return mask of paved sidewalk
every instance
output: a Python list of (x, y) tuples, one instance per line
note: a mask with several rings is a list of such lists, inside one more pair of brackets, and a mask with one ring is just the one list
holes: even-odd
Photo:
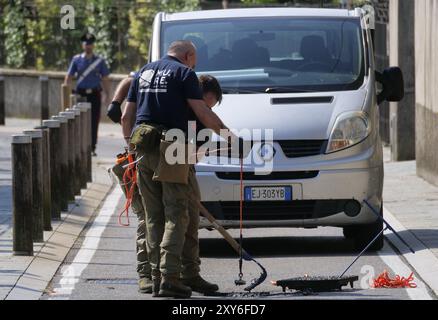
[(404, 227), (414, 234), (416, 238), (420, 241), (438, 257), (438, 187), (431, 184), (416, 175), (416, 161), (402, 162), (389, 162), (389, 150), (385, 149), (385, 164), (384, 201), (384, 205), (401, 223)]
[(104, 124), (101, 126), (100, 135), (101, 142), (97, 151), (101, 150), (103, 156), (93, 159), (93, 183), (89, 183), (87, 190), (82, 190), (81, 196), (77, 196), (75, 203), (70, 203), (68, 211), (61, 214), (61, 220), (52, 222), (53, 231), (44, 233), (44, 243), (34, 243), (34, 257), (17, 257), (12, 255), (12, 191), (11, 144), (11, 135), (20, 133), (24, 130), (30, 129), (39, 124), (39, 120), (19, 119), (7, 118), (5, 126), (0, 126), (0, 300), (9, 299), (37, 299), (41, 296), (67, 254), (108, 193), (113, 188), (113, 184), (106, 171), (112, 160), (113, 153), (124, 143), (115, 139), (113, 132), (116, 127)]
[(385, 177), (384, 192), (383, 196), (384, 200), (384, 215), (389, 223), (391, 223), (393, 227), (416, 252), (413, 253), (398, 239), (389, 231), (385, 233), (387, 238), (400, 252), (406, 260), (434, 293), (438, 297), (438, 187), (431, 184), (416, 175), (416, 161), (404, 162), (389, 162), (390, 150), (385, 150)]

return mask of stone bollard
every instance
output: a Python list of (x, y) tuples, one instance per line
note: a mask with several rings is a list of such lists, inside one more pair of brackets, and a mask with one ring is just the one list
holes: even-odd
[(69, 107), (72, 108), (77, 104), (77, 98), (76, 94), (70, 94), (69, 101)]
[(70, 111), (68, 109), (64, 112), (60, 112), (59, 114), (64, 117), (68, 119), (68, 146), (69, 146), (67, 154), (68, 156), (68, 173), (69, 181), (68, 185), (69, 193), (69, 201), (75, 201), (75, 195), (79, 193), (77, 193), (77, 183), (74, 182), (77, 180), (76, 173), (76, 165), (75, 161), (77, 132), (76, 131), (77, 120), (75, 117), (75, 112)]
[(86, 107), (88, 108), (87, 113), (87, 132), (88, 130), (87, 139), (87, 167), (88, 171), (87, 172), (87, 182), (92, 182), (92, 108), (90, 103), (86, 103)]
[(12, 176), (13, 220), (13, 255), (28, 256), (33, 256), (33, 241), (32, 237), (33, 229), (32, 189), (32, 138), (27, 135), (14, 135), (12, 138), (12, 163), (13, 171)]
[(40, 76), (39, 79), (41, 87), (41, 98), (40, 102), (41, 110), (41, 121), (42, 121), (49, 118), (49, 78), (46, 76)]
[(74, 108), (68, 109), (67, 110), (73, 113), (75, 118), (75, 130), (74, 141), (71, 147), (74, 149), (74, 157), (76, 172), (74, 179), (74, 182), (76, 194), (81, 195), (81, 180), (83, 168), (84, 165), (81, 158), (81, 148), (82, 150), (81, 141), (82, 130), (83, 131), (80, 114), (80, 110), (77, 110), (75, 106)]
[(59, 121), (53, 120), (43, 120), (43, 126), (49, 127), (49, 145), (50, 167), (50, 177), (51, 199), (51, 215), (52, 219), (57, 220), (61, 219), (61, 185), (63, 181), (61, 177), (61, 164), (60, 159), (61, 155), (59, 151), (58, 147), (61, 143), (61, 138), (60, 134), (61, 124)]
[(4, 77), (2, 76), (0, 76), (0, 125), (5, 125), (5, 86)]
[(51, 220), (51, 180), (50, 157), (50, 145), (49, 128), (45, 126), (38, 126), (33, 129), (40, 130), (42, 134), (42, 147), (43, 167), (42, 171), (43, 173), (43, 213), (44, 227), (44, 231), (52, 231)]
[(68, 153), (69, 149), (68, 128), (68, 119), (64, 117), (60, 116), (52, 116), (52, 119), (60, 122), (60, 145), (56, 146), (55, 152), (59, 153), (60, 171), (60, 177), (62, 182), (60, 186), (61, 192), (61, 211), (68, 212), (69, 189), (68, 184), (69, 186), (68, 165)]
[(80, 146), (81, 148), (79, 157), (81, 165), (80, 168), (80, 182), (81, 188), (86, 189), (87, 187), (88, 174), (87, 165), (88, 154), (87, 152), (88, 148), (87, 143), (87, 114), (88, 108), (82, 104), (78, 104), (74, 109), (80, 111), (80, 124), (81, 128), (80, 137)]
[(32, 199), (33, 197), (32, 206), (32, 214), (33, 234), (32, 232), (34, 242), (44, 242), (44, 231), (43, 224), (44, 226), (43, 211), (43, 162), (42, 147), (43, 149), (42, 140), (42, 132), (38, 130), (27, 130), (22, 132), (25, 135), (29, 135), (32, 139)]
[(86, 155), (86, 164), (87, 172), (86, 170), (87, 176), (87, 182), (92, 182), (92, 154), (91, 156), (92, 148), (92, 130), (91, 125), (92, 123), (91, 104), (87, 102), (85, 103), (79, 103), (78, 105), (83, 108), (87, 109), (86, 116), (86, 129), (83, 131), (87, 133), (85, 138), (86, 144), (86, 150), (87, 148)]

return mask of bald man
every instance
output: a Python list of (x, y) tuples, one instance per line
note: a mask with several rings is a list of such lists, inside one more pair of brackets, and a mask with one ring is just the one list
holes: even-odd
[[(188, 212), (190, 188), (189, 183), (178, 183), (153, 179), (154, 173), (160, 160), (160, 138), (163, 130), (178, 129), (187, 134), (190, 108), (201, 123), (219, 134), (227, 129), (219, 118), (205, 103), (198, 79), (193, 69), (196, 64), (196, 48), (191, 42), (182, 40), (173, 42), (170, 46), (167, 55), (158, 61), (147, 64), (138, 73), (131, 86), (121, 121), (124, 135), (128, 145), (135, 145), (138, 161), (138, 186), (145, 206), (147, 225), (147, 247), (154, 285), (153, 296), (183, 298), (189, 298), (193, 290), (205, 293), (217, 291), (219, 287), (204, 280), (199, 274), (199, 270), (182, 268), (182, 253), (190, 219)], [(193, 172), (189, 170), (189, 179), (193, 178)], [(233, 140), (238, 138), (231, 134)]]

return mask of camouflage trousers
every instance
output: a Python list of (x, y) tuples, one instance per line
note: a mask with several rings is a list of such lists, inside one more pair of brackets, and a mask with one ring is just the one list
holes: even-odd
[[(137, 187), (135, 187), (131, 206), (133, 211), (136, 215), (138, 219), (137, 233), (136, 238), (137, 271), (140, 278), (146, 277), (151, 278), (151, 267), (148, 258), (146, 243), (146, 231), (145, 212), (141, 198)], [(125, 170), (122, 166), (124, 164), (116, 164), (112, 169), (113, 173), (117, 176), (121, 187), (126, 197), (126, 190), (125, 186), (123, 182), (123, 177)], [(128, 189), (130, 186), (128, 184)]]
[(194, 169), (192, 166), (189, 173), (189, 184), (172, 183), (153, 181), (152, 178), (159, 161), (159, 147), (147, 153), (137, 152), (137, 158), (143, 157), (138, 164), (138, 185), (146, 212), (147, 246), (151, 268), (160, 272), (165, 275), (172, 274), (177, 274), (182, 278), (189, 278), (199, 275), (200, 269), (198, 230), (199, 224), (199, 210), (196, 202), (188, 200), (190, 194), (196, 199), (200, 199), (199, 187), (196, 178)]

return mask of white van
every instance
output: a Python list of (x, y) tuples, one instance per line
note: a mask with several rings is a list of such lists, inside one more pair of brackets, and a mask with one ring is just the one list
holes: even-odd
[[(347, 10), (282, 8), (261, 8), (255, 9), (214, 10), (169, 14), (159, 12), (154, 21), (149, 60), (154, 62), (163, 56), (171, 42), (181, 39), (190, 39), (197, 46), (198, 58), (195, 72), (214, 75), (219, 80), (224, 92), (223, 103), (214, 109), (227, 126), (234, 129), (273, 129), (272, 172), (267, 175), (256, 175), (251, 164), (244, 164), (244, 226), (248, 228), (257, 227), (294, 227), (315, 228), (321, 226), (343, 227), (346, 238), (353, 238), (361, 248), (382, 229), (382, 223), (364, 203), (365, 199), (382, 214), (383, 160), (382, 144), (379, 134), (379, 116), (378, 103), (384, 100), (399, 101), (404, 94), (402, 73), (399, 68), (391, 68), (381, 73), (375, 71), (372, 34), (368, 17), (362, 9)], [(211, 164), (206, 161), (197, 164), (197, 175), (201, 190), (203, 203), (226, 228), (239, 227), (240, 166), (236, 164)], [(262, 141), (252, 141), (251, 153), (263, 155), (265, 146)], [(371, 249), (380, 249), (384, 243), (381, 236)]]

